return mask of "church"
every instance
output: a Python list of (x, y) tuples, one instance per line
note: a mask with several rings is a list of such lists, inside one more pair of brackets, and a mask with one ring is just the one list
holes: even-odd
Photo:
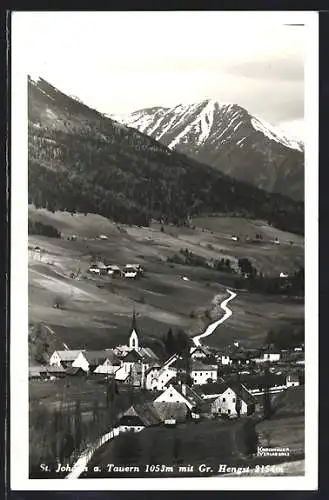
[(133, 375), (135, 381), (134, 385), (144, 386), (145, 380), (145, 372), (152, 366), (159, 365), (159, 358), (151, 348), (141, 346), (140, 340), (141, 336), (138, 330), (135, 311), (134, 309), (133, 313), (131, 329), (128, 344), (126, 345), (121, 345), (114, 349), (116, 355), (118, 355), (121, 359), (121, 367), (116, 373), (116, 379), (129, 383)]

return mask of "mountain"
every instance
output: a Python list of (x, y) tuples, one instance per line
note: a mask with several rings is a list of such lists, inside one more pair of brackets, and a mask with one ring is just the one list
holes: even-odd
[(269, 124), (249, 114), (247, 110), (235, 104), (227, 104), (208, 99), (189, 105), (179, 105), (172, 108), (156, 107), (143, 109), (122, 117), (112, 116), (118, 121), (145, 133), (172, 149), (178, 151), (209, 165), (238, 180), (248, 182), (270, 192), (278, 192), (299, 199), (304, 199), (304, 146), (301, 142), (285, 137), (281, 131)]
[(41, 78), (33, 81), (29, 76), (28, 86), (29, 202), (53, 211), (64, 210), (71, 212), (96, 213), (122, 223), (148, 225), (152, 218), (178, 224), (186, 223), (188, 217), (200, 214), (221, 213), (247, 216), (266, 220), (282, 229), (303, 233), (304, 219), (304, 207), (302, 202), (296, 202), (281, 195), (273, 195), (244, 183), (239, 182), (208, 166), (170, 149), (147, 135), (119, 123), (65, 94)]

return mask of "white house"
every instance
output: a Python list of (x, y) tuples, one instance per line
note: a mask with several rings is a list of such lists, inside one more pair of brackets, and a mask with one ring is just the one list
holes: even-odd
[(154, 401), (154, 403), (185, 403), (190, 410), (197, 405), (202, 403), (202, 398), (188, 386), (185, 384), (173, 386), (171, 383), (168, 388), (163, 391)]
[(152, 390), (156, 389), (160, 391), (164, 390), (165, 387), (168, 382), (176, 376), (177, 372), (178, 371), (174, 368), (165, 366), (161, 368), (161, 369), (158, 373), (156, 378), (155, 378), (152, 386)]
[(121, 361), (115, 354), (113, 349), (105, 349), (104, 353), (105, 359), (100, 359), (95, 369), (94, 368), (94, 373), (98, 373), (111, 374), (115, 373), (119, 368), (121, 365)]
[(262, 359), (263, 361), (276, 362), (280, 360), (281, 356), (281, 352), (273, 347), (263, 351)]
[(190, 350), (190, 356), (192, 360), (195, 359), (203, 359), (207, 358), (208, 355), (209, 357), (209, 352), (203, 347), (191, 347)]
[(125, 271), (124, 269), (123, 274), (125, 278), (136, 279), (137, 277), (137, 271), (129, 270)]
[(96, 351), (89, 351), (85, 350), (78, 355), (72, 364), (72, 367), (78, 367), (82, 369), (86, 372), (95, 371), (98, 367), (104, 365), (107, 361), (107, 366), (115, 364), (118, 368), (120, 366), (120, 362), (114, 355), (114, 354), (109, 351), (104, 350)]
[(298, 375), (294, 374), (289, 374), (286, 378), (286, 386), (287, 388), (291, 387), (295, 387), (300, 385), (300, 383)]
[(198, 385), (202, 385), (208, 383), (210, 378), (213, 382), (217, 381), (217, 373), (218, 373), (216, 365), (207, 365), (199, 361), (194, 361), (191, 365), (191, 369), (190, 374), (194, 384)]
[(71, 366), (76, 359), (83, 351), (79, 350), (57, 350), (59, 351), (54, 351), (49, 360), (49, 365), (52, 366), (61, 366), (65, 368), (66, 367)]
[(157, 389), (158, 377), (161, 367), (157, 365), (150, 367), (145, 373), (145, 388), (148, 390), (153, 390)]
[(237, 401), (239, 398), (240, 404), (240, 415), (249, 415), (253, 413), (255, 408), (255, 402), (252, 396), (245, 387), (241, 384), (237, 384), (233, 387), (227, 387), (225, 391), (214, 400), (211, 405), (211, 412), (214, 414), (225, 414), (231, 417), (237, 416)]
[(220, 357), (220, 361), (222, 365), (228, 365), (232, 364), (232, 359), (231, 359), (229, 354), (222, 354)]

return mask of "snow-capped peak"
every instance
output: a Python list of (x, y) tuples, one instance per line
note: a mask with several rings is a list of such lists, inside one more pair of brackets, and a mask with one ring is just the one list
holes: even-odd
[(288, 148), (295, 149), (302, 152), (303, 148), (300, 141), (292, 138), (287, 138), (282, 130), (278, 127), (274, 126), (270, 124), (265, 121), (255, 117), (251, 117), (251, 123), (254, 129), (261, 132), (270, 139), (282, 144)]

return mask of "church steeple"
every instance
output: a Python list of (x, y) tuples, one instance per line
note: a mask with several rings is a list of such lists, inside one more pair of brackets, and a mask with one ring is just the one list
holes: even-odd
[(131, 333), (129, 341), (129, 347), (132, 349), (138, 349), (139, 345), (139, 342), (137, 332), (137, 327), (136, 318), (135, 309), (133, 309), (133, 315), (132, 322)]

